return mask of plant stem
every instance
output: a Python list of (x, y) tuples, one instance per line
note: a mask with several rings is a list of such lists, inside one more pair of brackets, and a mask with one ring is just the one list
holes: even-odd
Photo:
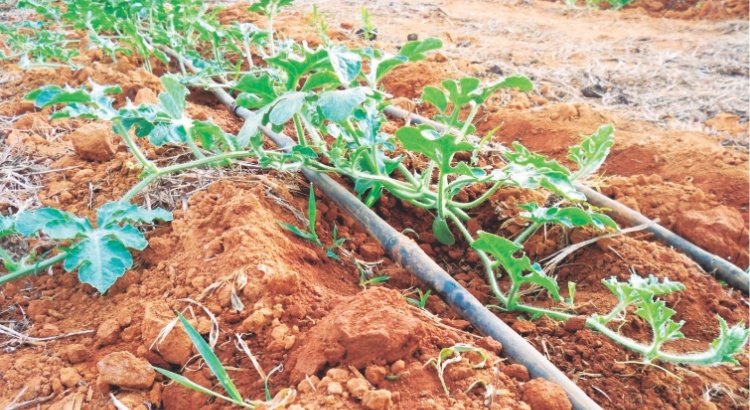
[(185, 139), (188, 146), (195, 156), (197, 158), (201, 159), (206, 157), (201, 151), (193, 139), (190, 134), (190, 126), (182, 125), (185, 129), (186, 137)]
[(481, 204), (485, 201), (500, 188), (503, 186), (503, 181), (497, 181), (494, 185), (481, 196), (473, 201), (465, 203), (461, 203), (450, 201), (451, 204), (458, 208), (463, 209), (470, 209), (475, 207)]
[(155, 180), (162, 176), (179, 171), (230, 159), (246, 157), (251, 155), (251, 153), (247, 151), (234, 151), (232, 152), (224, 153), (191, 161), (186, 163), (172, 165), (172, 166), (160, 168), (155, 172), (147, 174), (139, 183), (134, 186), (122, 197), (121, 201), (130, 202), (140, 191), (144, 189)]
[(138, 160), (143, 166), (146, 172), (153, 173), (159, 171), (158, 167), (148, 160), (145, 156), (140, 150), (135, 142), (130, 136), (121, 121), (117, 120), (112, 122), (116, 131), (123, 139), (127, 145), (131, 152)]
[(525, 241), (538, 229), (544, 224), (540, 223), (533, 223), (533, 224), (526, 228), (514, 241), (515, 244), (520, 245)]
[(439, 173), (439, 178), (437, 192), (437, 205), (438, 217), (443, 220), (445, 220), (445, 207), (446, 195), (444, 187), (447, 181), (447, 176), (442, 172)]
[[(486, 275), (491, 289), (496, 297), (502, 304), (507, 306), (508, 302), (508, 297), (500, 290), (495, 273), (494, 272), (493, 265), (486, 253), (480, 250), (475, 250), (479, 256), (485, 268)], [(471, 234), (461, 221), (452, 213), (448, 213), (448, 216), (459, 229), (470, 246), (475, 241)]]
[(12, 257), (1, 247), (0, 248), (0, 260), (1, 258), (5, 267), (9, 272), (13, 272), (19, 268), (19, 263), (14, 261)]
[(0, 285), (7, 283), (38, 272), (48, 268), (65, 259), (69, 255), (65, 251), (53, 257), (31, 265), (25, 265), (19, 270), (14, 271), (6, 275), (0, 276)]
[(463, 140), (468, 133), (469, 128), (472, 124), (472, 121), (478, 111), (479, 105), (472, 101), (470, 103), (471, 109), (469, 114), (465, 120), (464, 125), (460, 131), (460, 134), (457, 136), (459, 140)]
[(301, 123), (299, 116), (299, 113), (294, 113), (293, 118), (299, 144), (304, 147), (308, 146), (305, 136), (304, 130)]

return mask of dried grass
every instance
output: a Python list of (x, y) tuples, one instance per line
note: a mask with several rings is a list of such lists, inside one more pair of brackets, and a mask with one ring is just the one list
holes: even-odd
[(14, 213), (26, 209), (39, 207), (41, 203), (37, 195), (38, 191), (43, 187), (41, 182), (43, 175), (49, 171), (47, 164), (49, 161), (34, 158), (26, 152), (17, 144), (8, 144), (5, 132), (15, 119), (8, 117), (0, 117), (0, 211)]

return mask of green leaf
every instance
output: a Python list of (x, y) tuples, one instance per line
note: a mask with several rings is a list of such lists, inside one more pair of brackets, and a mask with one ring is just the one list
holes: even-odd
[(185, 99), (188, 94), (188, 89), (181, 84), (176, 76), (172, 75), (164, 75), (160, 80), (166, 91), (159, 93), (158, 97), (165, 112), (173, 119), (180, 119), (183, 117), (183, 113), (186, 107), (186, 103)]
[(456, 137), (448, 134), (442, 136), (432, 127), (428, 125), (420, 125), (417, 127), (403, 127), (397, 130), (395, 134), (397, 138), (405, 149), (409, 151), (421, 153), (438, 164), (441, 171), (447, 173), (451, 171), (450, 162), (453, 156), (459, 152), (472, 151), (474, 146), (466, 141), (457, 142)]
[(204, 360), (214, 375), (231, 398), (237, 402), (242, 402), (243, 400), (241, 395), (218, 358), (209, 345), (198, 332), (184, 317), (181, 313), (177, 312), (178, 317), (185, 331), (198, 352)]
[(437, 108), (441, 113), (445, 113), (448, 105), (448, 102), (443, 91), (433, 86), (426, 86), (423, 90), (421, 97), (421, 99), (431, 104)]
[(320, 245), (320, 242), (315, 231), (315, 226), (317, 218), (317, 214), (316, 203), (313, 184), (311, 182), (310, 187), (308, 206), (308, 228), (310, 235), (316, 243)]
[(263, 118), (268, 110), (268, 106), (265, 107), (256, 111), (251, 111), (249, 115), (246, 118), (244, 123), (237, 136), (237, 143), (238, 149), (243, 149), (251, 143), (258, 151), (262, 146), (262, 134), (259, 128), (262, 124)]
[[(229, 401), (232, 401), (232, 399), (217, 393), (196, 383), (184, 376), (155, 366), (152, 368), (157, 372), (167, 377), (177, 383), (183, 386), (198, 392), (214, 397)], [(240, 405), (240, 402), (235, 404)]]
[(207, 150), (216, 152), (225, 151), (234, 151), (238, 149), (235, 138), (232, 134), (224, 132), (223, 129), (211, 121), (193, 121), (192, 127), (190, 128), (191, 138), (198, 139), (201, 143), (202, 148)]
[(349, 118), (356, 107), (366, 99), (366, 93), (362, 87), (348, 89), (324, 92), (318, 100), (318, 104), (324, 117), (334, 122), (340, 123)]
[(533, 153), (515, 141), (513, 145), (514, 150), (507, 151), (505, 155), (509, 163), (503, 170), (518, 186), (530, 189), (535, 189), (541, 186), (554, 192), (571, 202), (581, 202), (586, 200), (586, 196), (576, 190), (569, 178), (570, 171), (556, 161), (550, 160), (545, 156)]
[(80, 280), (93, 286), (101, 293), (105, 293), (125, 271), (132, 266), (133, 261), (129, 252), (119, 240), (105, 236), (100, 233), (95, 233), (88, 238), (76, 244), (70, 251), (64, 262), (63, 267), (67, 272), (71, 272), (77, 268), (79, 270), (78, 275)]
[(744, 327), (743, 322), (729, 328), (725, 320), (721, 317), (717, 316), (720, 326), (720, 334), (711, 344), (710, 350), (713, 354), (709, 356), (701, 362), (696, 362), (696, 364), (705, 365), (709, 365), (717, 363), (728, 363), (736, 365), (740, 363), (732, 356), (744, 354), (744, 347), (747, 343), (750, 336), (750, 330)]
[(150, 142), (157, 147), (170, 143), (185, 143), (187, 140), (187, 135), (183, 126), (175, 126), (173, 123), (160, 123), (156, 124), (148, 136)]
[(513, 147), (515, 151), (510, 151), (506, 153), (506, 157), (513, 163), (521, 165), (532, 165), (541, 172), (552, 171), (568, 176), (570, 175), (570, 171), (565, 167), (554, 160), (550, 160), (544, 155), (533, 153), (518, 142), (514, 142)]
[(538, 223), (555, 223), (569, 228), (585, 226), (593, 226), (601, 230), (608, 228), (618, 230), (616, 222), (606, 215), (584, 210), (576, 207), (562, 208), (552, 208), (540, 207), (534, 202), (529, 204), (517, 205), (527, 212), (520, 212), (520, 216), (533, 222)]
[(485, 101), (495, 92), (500, 89), (507, 88), (516, 88), (522, 91), (529, 91), (533, 90), (533, 84), (527, 77), (519, 75), (514, 75), (506, 78), (496, 83), (483, 87), (481, 92), (473, 100), (478, 104), (482, 103)]
[(274, 101), (278, 96), (273, 86), (273, 81), (268, 74), (263, 74), (257, 77), (252, 74), (247, 74), (242, 76), (235, 86), (231, 88), (247, 94), (238, 96), (237, 104), (246, 108), (252, 109), (264, 106)]
[(30, 100), (34, 100), (36, 107), (42, 108), (53, 105), (63, 103), (85, 103), (90, 102), (90, 96), (85, 90), (77, 89), (75, 90), (68, 87), (64, 89), (58, 86), (53, 85), (49, 85), (35, 90), (25, 95), (25, 99)]
[(432, 229), (435, 236), (442, 244), (449, 246), (455, 244), (455, 238), (450, 229), (448, 225), (446, 220), (438, 217), (433, 221)]
[(442, 41), (436, 38), (427, 38), (420, 41), (419, 40), (408, 42), (401, 47), (400, 51), (400, 55), (409, 59), (409, 61), (418, 61), (426, 58), (426, 52), (442, 48), (443, 44)]
[(663, 300), (654, 299), (654, 294), (645, 289), (635, 290), (639, 295), (638, 299), (635, 303), (637, 308), (634, 313), (645, 320), (651, 326), (653, 339), (652, 348), (646, 355), (646, 359), (651, 360), (658, 357), (659, 347), (669, 341), (680, 339), (684, 338), (684, 334), (680, 331), (685, 321), (675, 322), (670, 318), (677, 312), (672, 309), (668, 308)]
[(328, 89), (335, 88), (341, 85), (339, 78), (336, 73), (326, 70), (317, 72), (309, 76), (306, 80), (301, 90), (302, 91), (311, 91), (318, 88)]
[(97, 211), (97, 225), (99, 229), (114, 224), (120, 224), (125, 222), (142, 223), (152, 223), (157, 220), (166, 221), (171, 221), (173, 217), (172, 213), (168, 211), (159, 208), (151, 210), (145, 209), (129, 203), (117, 201), (105, 203)]
[(140, 231), (129, 223), (122, 226), (114, 225), (108, 228), (98, 229), (101, 235), (106, 235), (115, 238), (127, 248), (139, 250), (140, 251), (144, 249), (148, 246), (148, 242)]
[(487, 175), (485, 171), (481, 168), (477, 167), (471, 167), (464, 162), (458, 162), (457, 165), (451, 168), (451, 173), (468, 176), (474, 178), (481, 178)]
[(282, 53), (275, 57), (266, 59), (267, 63), (284, 71), (287, 78), (285, 83), (286, 91), (296, 91), (298, 80), (306, 73), (323, 68), (330, 68), (330, 62), (328, 58), (328, 51), (325, 49), (311, 50), (305, 47), (301, 50), (303, 54), (301, 60), (298, 56), (290, 57), (290, 52)]
[(472, 100), (472, 93), (479, 87), (480, 83), (478, 79), (471, 77), (463, 77), (457, 82), (451, 79), (445, 80), (442, 83), (443, 87), (448, 91), (448, 98), (454, 105), (454, 107), (461, 107)]
[(12, 216), (6, 216), (0, 215), (0, 237), (1, 237), (17, 233), (15, 226), (15, 216), (11, 215)]
[(291, 118), (295, 114), (299, 112), (304, 104), (307, 93), (303, 92), (291, 92), (280, 97), (278, 101), (269, 114), (269, 119), (273, 124), (282, 125)]
[(84, 234), (93, 229), (87, 219), (82, 218), (66, 213), (63, 219), (54, 220), (46, 224), (42, 231), (52, 239), (59, 240), (72, 239)]
[(375, 73), (375, 80), (378, 81), (384, 76), (391, 71), (396, 67), (408, 61), (408, 58), (404, 56), (397, 56), (390, 58), (386, 59), (378, 63)]
[[(523, 284), (536, 284), (548, 290), (552, 296), (554, 300), (560, 300), (559, 289), (558, 285), (554, 278), (547, 276), (538, 263), (532, 264), (527, 256), (517, 258), (512, 255), (521, 250), (522, 246), (497, 235), (481, 231), (477, 232), (479, 237), (472, 245), (472, 248), (489, 253), (495, 260), (495, 266), (499, 265), (504, 269), (510, 278), (514, 287), (519, 287)], [(513, 299), (509, 304), (516, 303)], [(524, 272), (530, 272), (525, 275)]]
[[(25, 211), (20, 213), (15, 216), (15, 231), (24, 236), (30, 236), (40, 231), (48, 224), (54, 221), (63, 220), (69, 217), (67, 213), (53, 208), (43, 208), (33, 211)], [(11, 220), (14, 217), (7, 217)]]
[(311, 240), (311, 235), (307, 232), (305, 232), (301, 230), (295, 226), (287, 223), (279, 222), (278, 222), (282, 227), (290, 231), (295, 234), (295, 235), (304, 239)]
[(292, 4), (294, 0), (258, 0), (248, 7), (248, 11), (259, 13), (263, 14), (267, 16), (272, 17), (283, 7)]
[(331, 48), (328, 52), (328, 55), (335, 72), (342, 84), (347, 85), (351, 83), (360, 73), (362, 66), (362, 61), (361, 56), (350, 51), (341, 46)]
[(603, 163), (608, 155), (614, 143), (614, 128), (610, 125), (605, 125), (600, 127), (596, 133), (584, 139), (580, 146), (574, 146), (570, 148), (568, 158), (574, 161), (578, 164), (578, 170), (569, 179), (574, 180), (586, 177), (596, 172)]
[(652, 275), (644, 278), (636, 274), (632, 274), (627, 282), (623, 283), (618, 281), (614, 276), (609, 279), (603, 279), (602, 282), (606, 287), (622, 301), (626, 303), (631, 303), (639, 299), (644, 291), (656, 295), (664, 295), (684, 290), (685, 286), (679, 282), (672, 282), (669, 278), (665, 278), (659, 283), (659, 279)]

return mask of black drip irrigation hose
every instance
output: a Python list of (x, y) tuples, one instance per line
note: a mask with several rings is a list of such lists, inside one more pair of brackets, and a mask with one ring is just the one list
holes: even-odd
[[(403, 235), (388, 224), (352, 194), (325, 174), (321, 174), (303, 168), (301, 173), (324, 194), (358, 221), (383, 247), (392, 259), (408, 269), (418, 278), (436, 292), (450, 306), (469, 322), (480, 332), (500, 342), (503, 346), (503, 355), (513, 361), (525, 366), (531, 376), (543, 378), (558, 385), (564, 390), (575, 410), (593, 410), (602, 409), (599, 405), (523, 338), (491, 312), (429, 257), (410, 239)], [(252, 112), (235, 104), (233, 98), (222, 89), (211, 89), (217, 98), (236, 115), (243, 118), (251, 116)], [(290, 149), (296, 143), (286, 135), (276, 133), (265, 127), (260, 127), (261, 131), (282, 149)]]
[[(691, 243), (678, 235), (649, 219), (640, 213), (620, 203), (585, 186), (575, 183), (575, 188), (586, 196), (588, 202), (600, 208), (610, 209), (609, 213), (619, 220), (632, 226), (644, 224), (648, 226), (645, 230), (653, 234), (654, 238), (688, 256), (707, 272), (711, 273), (731, 286), (748, 295), (750, 287), (750, 275), (731, 263)], [(440, 130), (444, 129), (444, 125), (394, 106), (389, 106), (384, 109), (387, 115), (417, 124), (422, 123), (431, 125)]]

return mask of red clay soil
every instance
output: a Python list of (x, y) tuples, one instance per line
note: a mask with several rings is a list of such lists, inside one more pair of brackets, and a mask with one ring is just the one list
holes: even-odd
[[(230, 407), (156, 376), (148, 365), (171, 369), (206, 387), (222, 391), (179, 325), (160, 342), (159, 333), (182, 310), (203, 336), (217, 338), (216, 351), (245, 398), (264, 399), (264, 382), (238, 341), (245, 345), (266, 373), (281, 364), (284, 370), (269, 377), (272, 395), (293, 387), (297, 395), (289, 409), (385, 408), (410, 409), (570, 409), (560, 388), (539, 379), (529, 380), (527, 368), (502, 359), (502, 345), (480, 335), (433, 294), (423, 311), (407, 304), (403, 296), (416, 286), (425, 289), (410, 273), (390, 260), (356, 222), (323, 197), (318, 197), (318, 234), (331, 239), (334, 224), (352, 256), (373, 264), (374, 273), (391, 277), (385, 286), (359, 287), (359, 270), (347, 257), (343, 264), (325, 256), (324, 251), (280, 228), (276, 221), (298, 224), (289, 208), (305, 209), (308, 189), (298, 175), (227, 173), (232, 177), (188, 195), (207, 181), (185, 181), (185, 207), (178, 199), (173, 222), (148, 230), (149, 248), (136, 256), (136, 264), (104, 296), (59, 268), (0, 287), (0, 322), (32, 337), (64, 336), (47, 342), (0, 337), (0, 407), (35, 399), (41, 409), (114, 408), (109, 393), (131, 409), (217, 409)], [(543, 95), (510, 93), (489, 103), (477, 124), (479, 134), (505, 122), (495, 141), (507, 144), (515, 141), (565, 162), (566, 148), (607, 122), (616, 124), (616, 144), (604, 168), (604, 178), (593, 182), (604, 192), (745, 269), (748, 265), (748, 156), (745, 149), (726, 147), (704, 133), (657, 129), (649, 124), (619, 121), (618, 116), (581, 104), (547, 104)], [(0, 63), (0, 71), (8, 78), (0, 92), (0, 115), (16, 118), (11, 129), (0, 129), (0, 141), (50, 168), (38, 194), (43, 204), (90, 217), (100, 204), (120, 198), (138, 179), (122, 141), (105, 132), (77, 132), (86, 122), (77, 120), (47, 121), (50, 110), (37, 110), (21, 96), (44, 84), (80, 86), (88, 77), (101, 84), (121, 84), (124, 97), (148, 101), (159, 91), (158, 79), (124, 57), (114, 66), (88, 50), (79, 61), (87, 67), (76, 74), (67, 69), (24, 72), (11, 63)], [(747, 407), (748, 356), (741, 355), (737, 366), (698, 367), (662, 364), (658, 367), (635, 363), (640, 357), (581, 325), (506, 313), (500, 316), (606, 409), (699, 409)], [(577, 314), (606, 313), (617, 301), (600, 282), (613, 275), (625, 281), (632, 272), (684, 282), (688, 290), (666, 298), (679, 320), (685, 320), (685, 339), (666, 348), (680, 353), (705, 349), (718, 332), (717, 313), (731, 324), (747, 319), (747, 299), (700, 270), (692, 261), (642, 233), (600, 241), (575, 252), (555, 271), (560, 282), (577, 282)], [(374, 208), (398, 230), (415, 229), (418, 244), (483, 303), (494, 303), (476, 255), (462, 243), (449, 247), (438, 244), (431, 232), (431, 215), (386, 196)], [(385, 88), (402, 102), (419, 97), (421, 87), (455, 75), (461, 67), (437, 53), (425, 62), (398, 69), (385, 80)], [(510, 236), (522, 229), (516, 204), (545, 198), (544, 193), (502, 190), (472, 216), (469, 226)], [(445, 378), (451, 396), (444, 393), (434, 368), (424, 364), (455, 343), (468, 343), (485, 351), (489, 358), (485, 369), (473, 369), (467, 361), (447, 367)], [(596, 232), (553, 228), (532, 237), (525, 249), (535, 261), (569, 245), (593, 237)], [(195, 118), (210, 118), (232, 133), (242, 124), (206, 94), (191, 97), (188, 113)], [(650, 336), (642, 321), (630, 318), (619, 331), (644, 342)], [(181, 151), (175, 148), (147, 149), (148, 157), (168, 162)], [(524, 301), (542, 306), (556, 306), (542, 294)], [(487, 386), (463, 391), (480, 379), (495, 392), (486, 398)], [(3, 215), (16, 209), (0, 204)]]

